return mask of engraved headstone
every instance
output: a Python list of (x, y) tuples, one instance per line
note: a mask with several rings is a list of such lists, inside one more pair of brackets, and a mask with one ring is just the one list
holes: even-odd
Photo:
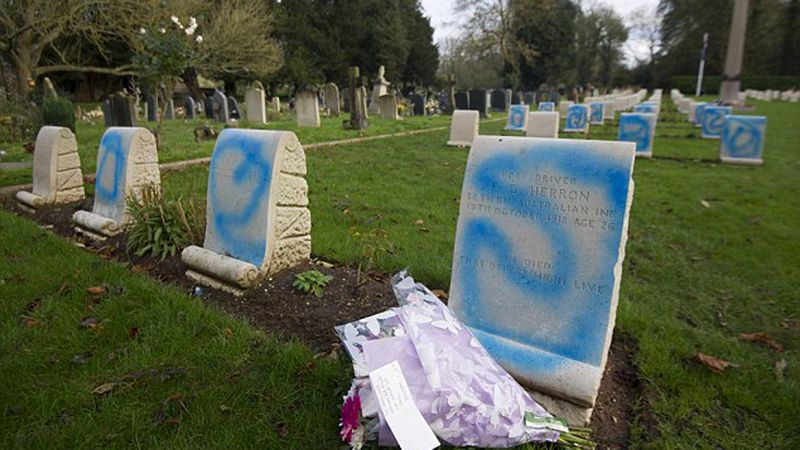
[(94, 204), (92, 212), (78, 211), (73, 215), (73, 221), (79, 226), (78, 230), (92, 237), (100, 238), (117, 234), (130, 219), (126, 202), (130, 196), (139, 201), (143, 187), (150, 185), (158, 189), (160, 185), (160, 175), (155, 137), (146, 128), (128, 127), (111, 127), (106, 130), (101, 139), (95, 179)]
[(271, 102), (273, 112), (278, 113), (282, 112), (281, 111), (281, 107), (280, 98), (276, 96), (272, 97)]
[(316, 93), (309, 91), (301, 91), (296, 94), (295, 104), (298, 126), (303, 127), (320, 127), (321, 124), (320, 120), (318, 99)]
[(705, 104), (705, 102), (700, 102), (692, 101), (690, 104), (689, 113), (687, 119), (687, 120), (693, 124), (697, 123), (697, 113), (698, 109), (700, 106)]
[(477, 111), (465, 110), (455, 110), (452, 117), (450, 132), (450, 137), (447, 143), (448, 146), (466, 147), (471, 145), (474, 139), (478, 136), (479, 126), (479, 114)]
[(514, 131), (525, 131), (528, 117), (529, 107), (528, 105), (510, 105), (509, 114), (507, 119), (507, 123), (504, 129)]
[(76, 139), (70, 128), (50, 126), (45, 126), (40, 129), (36, 140), (34, 152), (32, 192), (20, 191), (16, 193), (16, 197), (20, 204), (29, 209), (35, 209), (45, 205), (51, 205), (75, 202), (81, 200), (85, 197), (82, 174)]
[(248, 121), (261, 124), (265, 124), (267, 120), (265, 98), (265, 91), (263, 85), (258, 81), (254, 81), (246, 92), (245, 96), (246, 112), (246, 118)]
[(359, 101), (361, 109), (363, 112), (363, 118), (368, 120), (369, 116), (369, 111), (367, 105), (367, 101), (368, 97), (367, 93), (367, 89), (365, 85), (362, 85), (359, 87), (360, 91)]
[(657, 116), (653, 113), (621, 113), (619, 121), (619, 126), (618, 141), (631, 142), (636, 143), (636, 157), (652, 158), (653, 145), (655, 137), (655, 130), (657, 122)]
[(241, 120), (241, 111), (238, 102), (235, 97), (231, 96), (227, 96), (227, 101), (229, 114), (229, 118), (232, 119)]
[(190, 268), (185, 274), (195, 281), (241, 295), (241, 289), (251, 287), (266, 275), (303, 263), (311, 257), (311, 216), (308, 206), (308, 186), (305, 179), (306, 165), (304, 150), (294, 133), (282, 131), (235, 129), (226, 129), (219, 135), (212, 155), (208, 178), (206, 232), (203, 247), (191, 246), (182, 251), (182, 260)]
[(113, 94), (109, 98), (109, 104), (111, 116), (111, 126), (131, 127), (136, 125), (136, 116), (135, 103), (132, 97), (123, 91)]
[(558, 111), (536, 111), (534, 112), (529, 112), (527, 121), (526, 132), (526, 137), (553, 138), (558, 138), (560, 117)]
[(545, 112), (554, 112), (556, 108), (555, 103), (553, 102), (540, 102), (538, 105), (538, 111)]
[(608, 102), (603, 102), (605, 103), (604, 110), (604, 119), (613, 121), (615, 119), (616, 111), (616, 103), (613, 101), (606, 101)]
[(164, 118), (166, 120), (171, 120), (175, 119), (174, 100), (171, 98), (167, 100), (165, 109)]
[(536, 104), (536, 96), (534, 92), (532, 92), (528, 91), (523, 94), (524, 102), (526, 104), (531, 105)]
[(569, 108), (575, 103), (572, 101), (565, 101), (567, 100), (559, 102), (558, 107), (558, 108), (560, 115), (565, 117), (569, 115), (568, 114)]
[(568, 109), (565, 121), (564, 131), (574, 133), (584, 133), (589, 131), (589, 115), (588, 106), (583, 104), (571, 104)]
[(206, 96), (203, 100), (204, 114), (206, 119), (215, 119), (214, 112), (214, 107), (213, 96)]
[(543, 139), (501, 136), (480, 136), (473, 141), (464, 178), (453, 260), (449, 305), (489, 353), (551, 412), (575, 425), (584, 425), (589, 422), (600, 384), (614, 327), (633, 185), (634, 145), (629, 143), (567, 139)]
[[(633, 113), (650, 113), (655, 114), (657, 113), (657, 109), (656, 105), (648, 103), (641, 103), (633, 106)], [(688, 114), (688, 108), (687, 111)]]
[(484, 118), (489, 117), (488, 111), (487, 94), (487, 90), (473, 90), (469, 91), (469, 109), (472, 110), (479, 111), (480, 117)]
[(590, 115), (591, 119), (590, 121), (592, 125), (603, 125), (604, 121), (604, 111), (605, 103), (601, 102), (593, 102), (589, 104), (590, 110)]
[(397, 101), (395, 95), (391, 94), (386, 94), (388, 95), (381, 96), (379, 100), (380, 104), (380, 110), (381, 118), (391, 120), (398, 120), (399, 118), (398, 110), (397, 105)]
[(328, 110), (330, 115), (334, 117), (338, 117), (341, 112), (341, 108), (340, 93), (338, 87), (335, 83), (326, 83), (323, 87), (323, 92), (325, 104)]
[(694, 122), (693, 120), (694, 127), (698, 128), (702, 127), (704, 116), (704, 111), (707, 106), (714, 106), (708, 103), (701, 103), (695, 108), (694, 113)]
[(457, 92), (454, 97), (455, 101), (455, 109), (465, 110), (469, 109), (469, 97), (467, 92)]
[(230, 117), (229, 113), (228, 102), (227, 98), (222, 92), (217, 89), (216, 88), (211, 98), (212, 102), (213, 119), (217, 122), (226, 123)]
[(723, 127), (720, 149), (720, 158), (722, 162), (735, 164), (758, 165), (763, 164), (762, 154), (766, 132), (767, 117), (760, 116), (726, 115)]
[(366, 115), (365, 98), (364, 99), (365, 92), (361, 86), (360, 69), (356, 66), (352, 66), (348, 68), (348, 108), (350, 115), (350, 120), (345, 123), (346, 127), (356, 130), (361, 130), (367, 128), (368, 124)]
[(197, 105), (193, 97), (187, 96), (184, 102), (184, 107), (187, 120), (188, 119), (194, 119), (197, 113)]
[(701, 136), (704, 138), (719, 139), (722, 133), (726, 116), (732, 114), (732, 107), (726, 106), (706, 105), (702, 112)]
[(409, 100), (412, 105), (412, 114), (415, 116), (422, 116), (426, 115), (425, 101), (425, 96), (415, 93), (414, 93), (409, 96)]
[(44, 77), (43, 82), (43, 96), (46, 98), (58, 98), (57, 90), (49, 77)]
[(506, 90), (502, 89), (493, 89), (490, 94), (490, 102), (491, 108), (500, 111), (506, 112), (508, 109), (509, 104)]

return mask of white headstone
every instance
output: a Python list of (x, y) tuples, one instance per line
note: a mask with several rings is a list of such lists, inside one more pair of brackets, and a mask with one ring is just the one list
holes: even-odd
[(567, 117), (569, 108), (573, 105), (574, 105), (574, 101), (560, 101), (558, 107), (559, 112), (562, 117)]
[(95, 180), (93, 212), (77, 211), (72, 219), (92, 237), (92, 233), (109, 236), (118, 233), (122, 227), (128, 223), (130, 218), (126, 203), (130, 197), (139, 201), (142, 190), (148, 185), (160, 190), (160, 174), (155, 137), (148, 129), (137, 127), (111, 127), (106, 130), (101, 139)]
[(606, 104), (602, 102), (593, 102), (589, 103), (590, 113), (590, 123), (593, 125), (603, 125), (605, 117), (604, 109)]
[(547, 112), (551, 112), (555, 111), (556, 107), (554, 102), (548, 102), (539, 102), (538, 107), (538, 111)]
[(528, 116), (526, 131), (526, 137), (554, 138), (558, 138), (559, 124), (560, 119), (558, 111), (537, 111), (535, 112), (530, 112)]
[(521, 383), (535, 392), (534, 396), (551, 412), (575, 424), (587, 424), (596, 399), (614, 327), (633, 186), (634, 145), (630, 143), (568, 139), (545, 139), (499, 136), (480, 136), (473, 141), (464, 178), (454, 253), (449, 305), (457, 316), (467, 325), (490, 354)]
[(508, 107), (509, 113), (507, 123), (504, 129), (512, 131), (525, 131), (528, 117), (529, 107), (528, 105), (511, 105)]
[(247, 91), (245, 95), (246, 111), (246, 119), (251, 122), (265, 124), (267, 120), (265, 98), (265, 93), (262, 83), (255, 81)]
[(581, 104), (574, 104), (569, 106), (566, 116), (564, 128), (564, 132), (573, 133), (584, 133), (589, 131), (589, 109), (587, 105)]
[(726, 115), (724, 123), (720, 148), (720, 158), (722, 162), (735, 164), (758, 165), (763, 164), (762, 154), (766, 132), (767, 118), (762, 116)]
[(380, 113), (379, 104), (379, 100), (381, 96), (388, 94), (388, 91), (390, 84), (385, 78), (385, 67), (380, 65), (377, 77), (373, 82), (373, 88), (369, 108), (369, 113), (376, 115)]
[(398, 120), (399, 116), (397, 107), (397, 103), (395, 95), (391, 94), (380, 96), (379, 100), (380, 106), (380, 114), (383, 119), (394, 120)]
[(719, 139), (723, 130), (726, 116), (732, 114), (732, 108), (728, 106), (723, 106), (707, 105), (703, 108), (701, 128), (701, 136), (704, 138), (715, 139)]
[(447, 145), (452, 146), (466, 147), (471, 145), (474, 139), (478, 136), (479, 126), (479, 112), (474, 110), (454, 110), (452, 117), (450, 135)]
[(618, 140), (625, 142), (632, 142), (636, 144), (636, 157), (652, 158), (653, 145), (655, 137), (655, 131), (657, 120), (657, 115), (650, 113), (621, 113), (619, 121), (619, 127)]
[(323, 87), (323, 92), (325, 103), (330, 115), (334, 117), (338, 117), (341, 111), (340, 102), (340, 95), (338, 87), (335, 83), (326, 83)]
[(318, 99), (316, 93), (308, 91), (301, 91), (296, 94), (295, 104), (298, 126), (303, 127), (320, 127), (321, 124), (320, 120)]
[(22, 205), (34, 209), (42, 206), (75, 202), (84, 199), (85, 195), (82, 174), (75, 136), (69, 128), (50, 126), (43, 126), (37, 136), (34, 153), (32, 192), (23, 191), (17, 192), (16, 196)]
[(272, 97), (271, 102), (273, 112), (278, 113), (282, 112), (281, 111), (281, 107), (280, 98), (276, 96)]
[(309, 260), (311, 249), (311, 216), (308, 207), (308, 187), (305, 179), (306, 165), (304, 151), (294, 132), (226, 128), (220, 135), (213, 151), (209, 173), (207, 204), (207, 226), (203, 247), (190, 246), (182, 252), (182, 259), (190, 269), (186, 275), (196, 281), (239, 294), (242, 288), (251, 287), (264, 276)]

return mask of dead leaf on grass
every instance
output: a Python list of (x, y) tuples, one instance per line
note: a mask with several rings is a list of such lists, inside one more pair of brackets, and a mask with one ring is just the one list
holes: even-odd
[(780, 324), (783, 328), (792, 329), (800, 329), (800, 321), (796, 320), (782, 320), (781, 322), (780, 320)]
[(701, 353), (696, 353), (692, 359), (693, 361), (698, 363), (704, 366), (710, 370), (715, 373), (721, 373), (729, 367), (736, 367), (735, 365), (727, 361), (708, 355)]
[(127, 384), (124, 383), (111, 382), (113, 383), (105, 383), (100, 385), (93, 389), (91, 393), (95, 395), (105, 395), (110, 393), (119, 387), (123, 387)]
[(711, 204), (706, 200), (701, 200), (700, 202), (702, 206), (706, 208), (710, 208), (711, 206)]
[(784, 353), (784, 347), (770, 336), (767, 334), (762, 332), (760, 333), (741, 333), (736, 337), (740, 340), (760, 343), (780, 353)]
[(414, 224), (420, 226), (418, 225), (423, 225), (424, 223), (425, 222), (421, 219), (417, 219), (414, 223)]
[(33, 300), (24, 307), (24, 311), (31, 312), (40, 308), (41, 306), (41, 300), (37, 298)]
[(134, 339), (138, 337), (140, 333), (140, 329), (137, 327), (131, 327), (128, 332), (128, 335), (130, 339)]
[(785, 371), (787, 367), (787, 362), (784, 358), (780, 360), (775, 362), (775, 374), (778, 380), (781, 381), (783, 380)]
[(93, 295), (101, 295), (105, 293), (106, 291), (106, 287), (104, 286), (93, 286), (93, 287), (86, 288), (88, 292)]
[(448, 294), (446, 291), (439, 289), (435, 289), (431, 291), (434, 295), (440, 299), (445, 300), (449, 299), (448, 298)]
[(229, 337), (233, 335), (233, 330), (230, 328), (226, 327), (224, 330), (225, 335)]
[(59, 288), (57, 292), (57, 295), (62, 295), (68, 292), (69, 292), (69, 283), (66, 281), (64, 281)]
[(44, 327), (44, 324), (42, 322), (35, 318), (30, 316), (22, 316), (20, 322), (23, 325), (29, 328), (38, 327)]
[(276, 424), (278, 436), (282, 438), (287, 438), (289, 434), (289, 425), (283, 422), (280, 422)]

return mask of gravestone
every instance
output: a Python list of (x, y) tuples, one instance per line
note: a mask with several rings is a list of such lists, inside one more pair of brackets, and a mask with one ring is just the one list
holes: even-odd
[(338, 117), (341, 113), (340, 100), (340, 95), (338, 87), (335, 83), (326, 83), (323, 87), (323, 92), (325, 103), (325, 105), (328, 109), (330, 115), (334, 117)]
[(570, 133), (586, 133), (589, 129), (589, 115), (588, 106), (584, 104), (571, 104), (568, 109), (565, 121), (564, 131)]
[(35, 209), (45, 205), (52, 205), (76, 202), (84, 199), (85, 195), (77, 143), (74, 135), (69, 128), (50, 126), (44, 126), (39, 130), (35, 144), (32, 174), (32, 192), (20, 191), (15, 194), (20, 205), (26, 210)]
[(412, 115), (417, 116), (422, 116), (426, 115), (425, 101), (425, 96), (416, 93), (412, 93), (409, 97), (409, 101), (411, 102), (412, 106)]
[(478, 135), (479, 127), (479, 113), (476, 111), (459, 109), (453, 112), (450, 131), (450, 137), (447, 143), (448, 146), (469, 147)]
[(703, 116), (706, 106), (711, 105), (708, 103), (699, 103), (694, 109), (694, 118), (693, 123), (694, 127), (701, 127), (703, 120)]
[(448, 83), (446, 99), (447, 108), (444, 110), (448, 114), (452, 114), (456, 108), (455, 89), (455, 78), (454, 74), (448, 74)]
[(455, 95), (455, 109), (464, 110), (469, 110), (469, 97), (467, 92), (456, 92)]
[(608, 102), (603, 102), (605, 103), (604, 110), (604, 119), (613, 121), (615, 119), (616, 111), (616, 102), (612, 101), (606, 101)]
[(536, 104), (536, 96), (534, 92), (532, 92), (528, 91), (523, 94), (524, 96), (524, 103), (530, 105)]
[(657, 120), (656, 114), (652, 113), (621, 113), (619, 121), (618, 141), (631, 142), (636, 143), (636, 157), (652, 158), (653, 145), (655, 137), (655, 131)]
[(375, 80), (373, 80), (373, 86), (372, 95), (370, 101), (368, 113), (371, 114), (379, 115), (380, 112), (379, 107), (379, 98), (383, 95), (387, 95), (390, 84), (385, 78), (385, 66), (380, 66)]
[(301, 91), (296, 94), (295, 104), (298, 126), (303, 127), (320, 127), (321, 123), (320, 119), (318, 99), (316, 93), (309, 91)]
[(109, 99), (107, 99), (102, 102), (101, 106), (101, 110), (103, 114), (104, 122), (105, 127), (113, 126), (113, 118), (111, 110), (111, 104)]
[(266, 124), (267, 120), (265, 98), (265, 90), (261, 82), (257, 81), (254, 81), (246, 92), (245, 96), (246, 110), (246, 119), (251, 122), (262, 124)]
[(272, 97), (271, 102), (273, 112), (277, 113), (281, 113), (281, 107), (280, 98), (276, 96)]
[(560, 117), (558, 111), (536, 111), (534, 112), (529, 112), (527, 121), (526, 132), (526, 137), (553, 138), (558, 138), (558, 134), (560, 121)]
[(48, 98), (57, 99), (58, 97), (57, 91), (52, 81), (49, 77), (44, 77), (43, 82), (43, 97)]
[(368, 96), (367, 93), (367, 89), (365, 85), (361, 85), (359, 88), (360, 92), (360, 97), (361, 110), (363, 111), (363, 115), (364, 119), (369, 119), (369, 111), (367, 105), (367, 100)]
[(111, 126), (116, 126), (131, 127), (136, 125), (136, 116), (135, 103), (132, 97), (127, 94), (123, 91), (113, 94), (109, 98), (109, 105), (111, 116)]
[(590, 110), (590, 123), (593, 125), (604, 125), (604, 111), (605, 103), (601, 102), (593, 102), (589, 104)]
[(171, 120), (175, 119), (174, 102), (172, 98), (171, 98), (167, 100), (165, 109), (164, 118), (166, 120)]
[(95, 179), (94, 204), (92, 212), (78, 211), (74, 213), (73, 220), (78, 226), (76, 230), (96, 239), (117, 235), (130, 220), (127, 204), (129, 197), (140, 201), (142, 189), (149, 185), (160, 190), (160, 175), (155, 137), (146, 128), (128, 127), (111, 127), (106, 130), (101, 139)]
[(496, 89), (491, 91), (490, 100), (491, 108), (500, 111), (504, 112), (508, 110), (509, 102), (506, 90), (502, 89)]
[(399, 117), (396, 98), (394, 94), (387, 94), (379, 98), (380, 105), (380, 110), (381, 118), (391, 120), (398, 120)]
[(213, 116), (214, 121), (222, 123), (227, 123), (230, 116), (229, 114), (228, 101), (226, 96), (222, 92), (217, 89), (216, 88), (211, 98), (212, 102), (212, 106)]
[(355, 66), (348, 67), (348, 87), (350, 120), (346, 123), (346, 127), (356, 130), (361, 130), (367, 128), (368, 124), (365, 105), (364, 91), (360, 85), (361, 80), (359, 67)]
[(556, 107), (554, 102), (540, 102), (538, 105), (538, 111), (543, 112), (554, 112)]
[(469, 93), (469, 109), (474, 110), (479, 112), (480, 117), (485, 118), (489, 117), (488, 111), (487, 94), (487, 90), (470, 90)]
[(720, 149), (720, 160), (725, 163), (753, 165), (759, 165), (763, 164), (762, 156), (766, 130), (767, 117), (761, 116), (726, 115), (723, 127)]
[(705, 103), (706, 102), (701, 102), (692, 101), (690, 104), (687, 120), (693, 124), (696, 123), (697, 112), (697, 108), (701, 105)]
[(525, 131), (529, 109), (529, 105), (511, 105), (509, 111), (507, 123), (504, 129), (514, 131)]
[(206, 119), (215, 119), (214, 112), (214, 108), (213, 95), (204, 97), (203, 101), (204, 113)]
[(149, 93), (145, 95), (145, 100), (147, 111), (147, 122), (154, 122), (158, 120), (158, 108), (157, 99), (155, 95)]
[(496, 361), (523, 385), (533, 391), (533, 396), (554, 415), (566, 418), (572, 425), (584, 425), (589, 422), (606, 362), (615, 320), (633, 186), (634, 145), (630, 143), (568, 139), (544, 139), (502, 136), (478, 136), (473, 143), (464, 177), (453, 259), (449, 306)]
[(574, 101), (560, 101), (558, 105), (560, 115), (565, 117), (568, 116), (568, 111), (571, 106), (574, 105)]
[[(656, 106), (652, 104), (641, 103), (636, 105), (633, 108), (633, 112), (636, 113), (647, 113), (656, 114), (657, 112), (657, 108)], [(687, 108), (687, 112), (688, 114), (688, 110)]]
[(238, 102), (235, 97), (231, 96), (227, 96), (227, 101), (229, 114), (229, 118), (232, 119), (241, 120), (241, 111)]
[(197, 104), (192, 96), (187, 96), (184, 101), (184, 108), (186, 112), (186, 119), (194, 119), (197, 114)]
[(522, 94), (518, 92), (514, 92), (513, 94), (512, 92), (512, 104), (524, 104)]
[(191, 280), (239, 295), (243, 288), (252, 287), (265, 276), (308, 261), (311, 251), (311, 215), (308, 206), (308, 186), (305, 179), (306, 162), (303, 148), (294, 133), (282, 131), (235, 129), (226, 129), (219, 135), (212, 154), (208, 177), (206, 231), (203, 247), (191, 246), (183, 250), (181, 258), (189, 268), (186, 273)]
[(702, 117), (701, 134), (702, 138), (719, 139), (722, 133), (726, 116), (732, 114), (732, 108), (728, 106), (724, 106), (706, 105), (703, 109)]

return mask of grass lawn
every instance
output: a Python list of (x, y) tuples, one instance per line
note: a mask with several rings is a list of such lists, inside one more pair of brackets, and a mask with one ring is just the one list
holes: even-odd
[[(797, 287), (800, 282), (800, 188), (800, 162), (795, 151), (800, 140), (800, 104), (755, 102), (757, 109), (747, 113), (769, 115), (764, 167), (738, 167), (709, 162), (717, 157), (719, 141), (700, 139), (688, 123), (659, 122), (653, 160), (637, 160), (634, 175), (636, 184), (616, 327), (637, 338), (639, 349), (636, 359), (644, 385), (640, 406), (651, 411), (650, 419), (633, 423), (633, 448), (798, 448), (800, 437), (795, 411), (800, 400), (800, 299)], [(14, 357), (0, 359), (1, 397), (5, 406), (0, 432), (7, 446), (42, 446), (52, 441), (61, 446), (137, 443), (143, 446), (271, 446), (277, 419), (289, 425), (289, 445), (328, 448), (335, 445), (337, 394), (346, 388), (347, 372), (335, 363), (318, 363), (309, 376), (296, 376), (311, 357), (301, 347), (280, 345), (176, 292), (97, 259), (4, 213), (0, 213), (0, 263), (3, 330), (0, 334), (0, 352)], [(387, 272), (410, 266), (414, 276), (434, 288), (448, 288), (456, 218), (467, 150), (445, 146), (447, 130), (427, 134), (313, 150), (307, 153), (314, 255), (344, 262), (356, 262), (364, 256), (351, 237), (351, 228), (384, 230), (393, 251), (379, 254), (376, 265)], [(99, 384), (117, 380), (128, 371), (175, 366), (188, 367), (187, 374), (167, 381), (146, 380), (103, 398), (89, 394)], [(204, 198), (208, 167), (196, 167), (163, 177), (166, 195)], [(155, 424), (152, 417), (166, 397), (184, 391), (189, 399), (180, 424)], [(90, 312), (85, 312), (86, 287), (104, 282), (126, 286), (122, 295), (109, 294)], [(699, 351), (737, 364), (718, 375), (688, 360)], [(766, 332), (786, 348), (784, 354), (736, 337), (739, 333)], [(87, 315), (109, 320), (101, 331), (80, 328), (78, 322)], [(593, 127), (590, 138), (616, 139), (616, 127)], [(502, 134), (503, 122), (481, 123), (481, 134)], [(244, 366), (249, 375), (230, 385), (225, 374)], [(85, 365), (74, 365), (68, 360), (88, 350), (94, 354)], [(29, 327), (19, 324), (21, 315), (30, 315), (47, 325)], [(42, 306), (30, 314), (24, 306), (39, 296)], [(72, 290), (60, 297), (56, 293), (63, 280), (68, 280)], [(109, 364), (105, 356), (119, 348), (123, 356)], [(129, 340), (128, 328), (141, 327), (140, 338)], [(656, 424), (657, 436), (647, 436), (645, 422)], [(781, 375), (775, 365), (783, 359), (788, 365)], [(665, 98), (665, 111), (675, 109)]]

